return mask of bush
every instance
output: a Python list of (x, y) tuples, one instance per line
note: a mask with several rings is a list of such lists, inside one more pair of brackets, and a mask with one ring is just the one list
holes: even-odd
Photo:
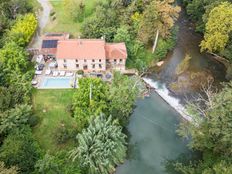
[(179, 75), (183, 73), (188, 70), (188, 69), (190, 65), (191, 57), (187, 54), (185, 57), (177, 67), (176, 70), (176, 74)]
[(39, 117), (35, 115), (31, 115), (33, 116), (30, 116), (28, 120), (28, 124), (32, 127), (33, 127), (37, 125), (39, 121)]
[(77, 135), (76, 129), (71, 128), (73, 127), (68, 127), (67, 123), (66, 125), (62, 120), (61, 122), (57, 128), (56, 129), (54, 134), (55, 142), (58, 144), (63, 144), (67, 142), (69, 140), (75, 137), (76, 133)]
[(83, 75), (84, 73), (84, 71), (82, 70), (78, 70), (77, 73), (79, 75)]
[(40, 157), (41, 156), (41, 152), (39, 146), (35, 140), (34, 139), (31, 130), (28, 126), (24, 126), (24, 127), (20, 129), (16, 129), (8, 135), (6, 139), (5, 139), (1, 148), (0, 156), (0, 160), (4, 162), (5, 163), (7, 167), (14, 166), (18, 166), (21, 173), (23, 173), (28, 174), (33, 172), (34, 170), (34, 166), (36, 162)]

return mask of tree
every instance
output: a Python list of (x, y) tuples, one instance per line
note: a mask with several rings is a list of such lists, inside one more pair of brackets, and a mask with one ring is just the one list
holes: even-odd
[(82, 166), (87, 168), (89, 174), (96, 174), (103, 173), (101, 174), (113, 173), (115, 170), (115, 166), (123, 162), (123, 161), (126, 156), (126, 143), (125, 139), (126, 137), (121, 131), (121, 127), (117, 125), (116, 121), (112, 121), (112, 117), (111, 116), (107, 118), (102, 115), (95, 118), (90, 124), (88, 128), (83, 130), (82, 133), (78, 134), (77, 137), (79, 144), (80, 145), (71, 151), (71, 157), (74, 161), (79, 159)]
[(104, 38), (108, 41), (112, 41), (116, 32), (118, 24), (118, 19), (115, 10), (108, 4), (104, 5), (100, 5), (96, 7), (96, 11), (95, 13), (96, 15), (84, 21), (81, 29), (82, 33), (82, 36), (85, 38), (97, 38), (106, 37)]
[(86, 126), (87, 126), (89, 120), (96, 114), (98, 115), (98, 114), (107, 112), (107, 99), (108, 89), (109, 91), (107, 84), (100, 79), (98, 78), (81, 78), (83, 79), (79, 79), (78, 85), (79, 87), (75, 93), (73, 99), (74, 117), (75, 117), (77, 121), (78, 129), (80, 130)]
[(0, 162), (0, 174), (18, 174), (18, 169), (19, 168), (15, 167), (6, 168), (4, 162)]
[(41, 151), (40, 153), (40, 149), (38, 145), (35, 141), (31, 132), (31, 129), (26, 126), (20, 129), (16, 129), (12, 132), (5, 138), (2, 146), (0, 150), (0, 160), (5, 162), (3, 163), (5, 163), (7, 167), (12, 166), (18, 166), (21, 173), (32, 173), (34, 170), (34, 166), (36, 162), (40, 157)]
[(16, 107), (3, 113), (0, 113), (0, 134), (7, 133), (14, 130), (15, 128), (20, 127), (23, 125), (27, 124), (30, 116), (32, 116), (32, 107), (28, 105), (17, 105)]
[(70, 17), (75, 21), (82, 21), (85, 15), (85, 5), (83, 0), (64, 0), (64, 6)]
[(8, 42), (0, 51), (0, 62), (3, 64), (4, 68), (9, 70), (10, 71), (15, 71), (18, 73), (25, 72), (28, 66), (28, 59), (27, 61), (28, 54), (23, 48), (17, 45), (17, 43), (13, 42)]
[(109, 98), (110, 102), (109, 107), (110, 112), (114, 118), (118, 119), (120, 121), (121, 125), (125, 126), (131, 113), (132, 112), (135, 101), (138, 95), (138, 87), (136, 86), (136, 82), (134, 79), (130, 78), (127, 76), (122, 75), (118, 72), (114, 73), (114, 78), (112, 83), (110, 87)]
[(232, 144), (232, 134), (231, 136), (232, 128), (231, 126), (232, 122), (232, 113), (231, 115), (232, 107), (232, 82), (230, 82), (224, 86), (224, 88), (218, 93), (212, 92), (210, 88), (205, 88), (205, 98), (200, 97), (196, 103), (192, 103), (190, 109), (190, 113), (193, 119), (191, 123), (182, 123), (178, 132), (181, 136), (186, 137), (191, 137), (191, 140), (189, 146), (191, 149), (196, 150), (201, 152), (203, 157), (201, 161), (194, 162), (195, 166), (187, 166), (181, 167), (182, 173), (188, 174), (191, 170), (193, 174), (204, 173), (208, 174), (215, 173), (231, 173), (231, 168)]
[(209, 14), (209, 16), (205, 29), (206, 31), (204, 35), (204, 39), (201, 43), (200, 45), (201, 47), (201, 51), (206, 51), (204, 50), (211, 52), (223, 51), (227, 44), (229, 40), (229, 37), (232, 31), (232, 22), (231, 24), (232, 18), (232, 3), (227, 2), (223, 2), (212, 10)]
[(159, 35), (160, 35), (165, 38), (170, 35), (170, 30), (173, 26), (175, 21), (178, 17), (178, 13), (180, 12), (180, 7), (178, 6), (174, 6), (171, 4), (175, 1), (173, 0), (167, 0), (161, 1), (157, 0), (153, 0), (147, 7), (143, 13), (143, 16), (141, 20), (140, 25), (138, 36), (141, 41), (146, 44), (147, 44), (152, 41), (154, 41), (154, 44), (153, 51), (156, 47), (157, 43)]
[(29, 43), (37, 28), (38, 23), (36, 18), (34, 14), (30, 13), (27, 14), (23, 16), (18, 17), (15, 24), (12, 27), (7, 33), (6, 39), (6, 42), (13, 41), (18, 45), (20, 46), (24, 46)]

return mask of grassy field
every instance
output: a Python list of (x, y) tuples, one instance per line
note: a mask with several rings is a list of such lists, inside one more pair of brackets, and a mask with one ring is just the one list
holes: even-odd
[(61, 122), (63, 122), (69, 127), (76, 127), (75, 121), (70, 115), (70, 114), (67, 109), (67, 106), (71, 104), (74, 91), (75, 90), (69, 89), (65, 89), (67, 90), (36, 90), (33, 95), (33, 105), (35, 113), (39, 118), (39, 122), (37, 126), (33, 129), (33, 132), (35, 137), (39, 142), (42, 148), (51, 152), (55, 152), (60, 149), (64, 149), (68, 148), (73, 145), (73, 142), (67, 142), (66, 144), (58, 145), (56, 144), (54, 136), (56, 134), (54, 133), (57, 128), (57, 127), (61, 125)]
[[(66, 32), (70, 33), (73, 37), (78, 37), (76, 36), (80, 35), (80, 30), (82, 23), (73, 21), (68, 14), (67, 10), (66, 12), (63, 3), (63, 1), (58, 1), (50, 0), (51, 5), (52, 4), (56, 19), (51, 21), (47, 27), (45, 28), (45, 32)], [(93, 13), (94, 8), (96, 3), (100, 1), (106, 1), (104, 0), (88, 0), (86, 1), (85, 2), (85, 14), (86, 18), (90, 17)]]

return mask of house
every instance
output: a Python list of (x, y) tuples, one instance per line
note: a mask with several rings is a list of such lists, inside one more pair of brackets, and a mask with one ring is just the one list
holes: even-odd
[[(103, 39), (68, 39), (67, 37), (59, 38), (54, 38), (54, 39), (46, 37), (49, 42), (52, 42), (50, 47), (46, 49), (46, 54), (54, 55), (56, 59), (58, 66), (58, 70), (70, 70), (74, 71), (78, 70), (82, 70), (90, 72), (95, 71), (105, 71), (109, 69), (121, 70), (125, 70), (125, 66), (127, 57), (127, 52), (126, 48), (125, 43), (108, 43)], [(43, 45), (41, 50), (44, 50)], [(54, 45), (52, 43), (55, 42)]]

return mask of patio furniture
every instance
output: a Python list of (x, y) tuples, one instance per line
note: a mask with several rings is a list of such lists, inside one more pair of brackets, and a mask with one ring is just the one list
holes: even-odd
[(31, 84), (33, 85), (37, 85), (38, 83), (38, 81), (36, 80), (32, 80)]
[(59, 75), (59, 72), (58, 71), (54, 71), (53, 74), (54, 78), (55, 77)]
[(35, 72), (36, 75), (41, 75), (42, 73), (43, 72), (38, 70), (36, 71)]
[(50, 70), (46, 70), (45, 73), (46, 75), (50, 75), (51, 74), (51, 70), (49, 69)]
[(43, 55), (39, 55), (36, 57), (36, 61), (37, 63), (41, 63), (43, 59)]
[(60, 76), (65, 76), (65, 71), (60, 71)]
[(65, 76), (70, 77), (74, 75), (72, 74), (74, 73), (70, 72), (65, 74), (67, 75)]
[(49, 62), (49, 67), (52, 68), (56, 68), (57, 67), (57, 63), (55, 62), (51, 62), (50, 64)]

